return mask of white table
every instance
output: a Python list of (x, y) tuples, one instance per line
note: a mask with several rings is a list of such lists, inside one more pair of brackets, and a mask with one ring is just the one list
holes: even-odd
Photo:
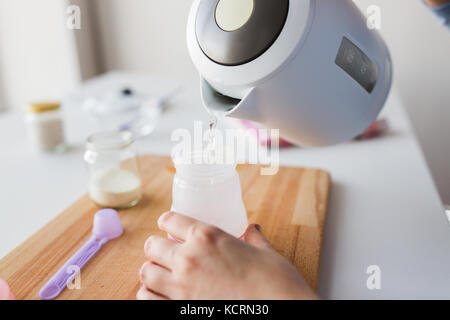
[[(393, 129), (391, 134), (383, 138), (369, 141), (347, 143), (342, 145), (318, 149), (306, 149), (294, 148), (280, 151), (280, 161), (282, 165), (319, 167), (328, 170), (332, 175), (333, 182), (323, 249), (320, 285), (320, 295), (325, 298), (450, 298), (450, 228), (437, 192), (417, 141), (412, 131), (400, 101), (394, 91), (385, 110)], [(66, 124), (68, 140), (71, 145), (69, 152), (60, 155), (34, 154), (28, 148), (25, 130), (21, 112), (0, 114), (0, 198), (2, 207), (0, 213), (0, 257), (11, 250), (86, 192), (87, 178), (83, 162), (84, 142), (86, 135), (95, 128), (80, 107), (80, 102), (84, 96), (102, 89), (123, 84), (131, 84), (138, 88), (147, 88), (156, 94), (168, 89), (176, 83), (157, 79), (113, 73), (91, 81), (81, 90), (66, 100)], [(177, 128), (192, 128), (192, 120), (206, 120), (207, 116), (201, 106), (197, 83), (191, 83), (175, 101), (152, 136), (139, 143), (140, 152), (169, 155), (173, 144), (170, 140), (170, 133)], [(378, 265), (381, 270), (381, 290), (369, 290), (366, 285), (367, 277), (366, 271), (369, 265)]]

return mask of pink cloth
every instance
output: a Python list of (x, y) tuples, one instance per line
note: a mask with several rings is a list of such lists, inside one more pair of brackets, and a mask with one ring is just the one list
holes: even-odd
[(13, 294), (10, 290), (8, 285), (4, 280), (0, 279), (0, 300), (14, 300), (14, 298)]
[[(253, 130), (254, 134), (255, 134), (256, 138), (260, 144), (261, 145), (266, 145), (270, 146), (272, 141), (270, 137), (262, 137), (260, 136), (258, 131), (256, 130), (260, 129), (264, 128), (264, 127), (253, 122), (252, 122), (245, 120), (240, 120), (241, 123), (245, 128)], [(279, 146), (280, 148), (284, 148), (292, 146), (292, 144), (280, 137), (279, 142)]]

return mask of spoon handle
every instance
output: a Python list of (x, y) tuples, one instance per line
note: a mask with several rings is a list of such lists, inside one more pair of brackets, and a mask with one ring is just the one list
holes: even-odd
[(43, 299), (48, 300), (56, 298), (62, 291), (67, 285), (70, 280), (76, 275), (77, 271), (81, 269), (95, 254), (107, 240), (103, 239), (99, 240), (92, 236), (56, 273), (41, 289), (39, 292), (39, 296)]

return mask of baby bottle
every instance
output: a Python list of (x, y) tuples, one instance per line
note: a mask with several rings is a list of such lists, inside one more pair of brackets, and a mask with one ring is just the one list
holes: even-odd
[(240, 182), (236, 169), (236, 164), (215, 164), (197, 163), (200, 161), (184, 161), (174, 158), (176, 173), (173, 183), (173, 195), (172, 211), (188, 216), (208, 224), (213, 225), (234, 236), (239, 237), (243, 235), (248, 225), (246, 212), (242, 198)]

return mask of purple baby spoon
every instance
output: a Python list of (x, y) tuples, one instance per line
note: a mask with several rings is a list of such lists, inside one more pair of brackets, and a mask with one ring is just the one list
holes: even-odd
[(66, 286), (69, 279), (75, 275), (68, 270), (75, 266), (80, 269), (87, 263), (104, 244), (110, 240), (118, 237), (124, 232), (117, 212), (112, 209), (104, 209), (97, 212), (94, 217), (93, 232), (90, 238), (59, 270), (41, 289), (39, 292), (39, 296), (43, 299), (48, 300), (56, 298)]

